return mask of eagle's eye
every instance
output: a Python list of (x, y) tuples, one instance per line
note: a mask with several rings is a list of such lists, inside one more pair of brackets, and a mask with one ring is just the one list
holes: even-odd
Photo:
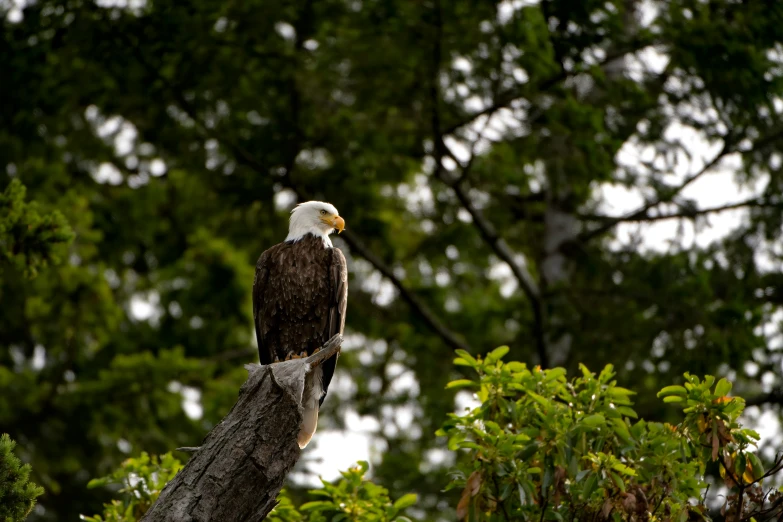
[(320, 214), (322, 215), (326, 215), (327, 214), (326, 210), (322, 210), (324, 209), (320, 210)]

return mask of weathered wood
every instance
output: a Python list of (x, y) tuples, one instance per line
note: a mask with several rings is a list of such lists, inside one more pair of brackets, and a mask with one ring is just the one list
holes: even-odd
[(271, 511), (286, 477), (301, 455), (296, 439), (301, 423), (301, 403), (305, 377), (311, 368), (318, 365), (339, 351), (342, 340), (341, 335), (336, 335), (318, 352), (305, 359), (297, 359), (264, 366), (255, 364), (246, 366), (250, 373), (248, 379), (240, 390), (239, 399), (227, 416), (205, 437), (202, 447), (186, 449), (195, 452), (185, 467), (166, 486), (157, 500), (142, 519), (143, 522), (238, 521), (261, 521)]

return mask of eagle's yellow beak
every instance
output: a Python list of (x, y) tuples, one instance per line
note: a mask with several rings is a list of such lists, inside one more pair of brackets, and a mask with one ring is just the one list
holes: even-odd
[(345, 226), (345, 222), (343, 218), (339, 216), (331, 216), (322, 220), (327, 223), (337, 230), (338, 234), (344, 230)]

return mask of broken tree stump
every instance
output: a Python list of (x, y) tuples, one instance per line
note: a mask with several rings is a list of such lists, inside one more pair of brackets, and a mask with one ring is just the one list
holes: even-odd
[(311, 369), (339, 352), (343, 337), (338, 334), (328, 341), (320, 351), (304, 359), (296, 359), (268, 365), (248, 364), (249, 377), (240, 390), (239, 399), (228, 414), (205, 438), (201, 446), (196, 448), (180, 448), (194, 453), (188, 463), (165, 487), (156, 501), (141, 520), (147, 522), (262, 521), (276, 504), (276, 498), (288, 474), (300, 457), (297, 437), (302, 419), (301, 402), (305, 377)]

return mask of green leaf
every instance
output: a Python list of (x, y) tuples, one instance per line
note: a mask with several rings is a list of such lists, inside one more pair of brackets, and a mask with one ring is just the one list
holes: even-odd
[(745, 428), (745, 429), (740, 430), (747, 436), (755, 440), (760, 440), (760, 435), (757, 431), (750, 429)]
[(478, 385), (475, 382), (467, 379), (461, 379), (452, 381), (447, 384), (445, 388), (448, 389), (456, 389), (472, 387)]
[(597, 485), (597, 476), (595, 473), (591, 473), (587, 480), (586, 480), (583, 492), (583, 497), (586, 501), (589, 498), (595, 489)]
[(545, 407), (549, 407), (550, 405), (550, 401), (542, 396), (537, 394), (536, 393), (531, 391), (527, 391), (527, 394), (536, 401), (540, 405)]
[(604, 425), (606, 421), (604, 416), (598, 413), (597, 413), (586, 416), (581, 421), (582, 425), (583, 424), (590, 427), (595, 427), (599, 426)]
[(615, 470), (619, 472), (629, 476), (636, 476), (636, 472), (634, 469), (627, 466), (620, 462), (615, 462), (610, 466)]
[(457, 366), (466, 366), (471, 367), (476, 366), (465, 359), (458, 357), (453, 360), (453, 364)]
[(659, 398), (667, 396), (678, 395), (684, 396), (688, 393), (684, 386), (674, 385), (665, 387), (658, 392), (657, 397)]
[(622, 414), (622, 415), (636, 419), (638, 418), (638, 414), (632, 408), (625, 406), (618, 406), (617, 408), (616, 406), (616, 411)]
[(566, 370), (561, 367), (558, 367), (546, 370), (546, 375), (545, 382), (551, 382), (558, 379), (563, 378), (566, 374)]
[(486, 420), (488, 421), (484, 421), (484, 426), (488, 429), (486, 430), (495, 434), (499, 434), (503, 431), (501, 427), (495, 422), (490, 420)]
[(685, 401), (684, 397), (673, 395), (662, 398), (664, 403), (676, 403)]
[(513, 361), (506, 363), (505, 367), (510, 371), (514, 373), (519, 373), (525, 371), (527, 368), (525, 364), (517, 361)]
[(599, 381), (605, 384), (614, 376), (614, 366), (611, 364), (607, 364), (601, 372), (598, 377)]
[(607, 391), (607, 395), (614, 398), (617, 397), (627, 397), (631, 395), (635, 395), (637, 392), (632, 391), (628, 389), (616, 386), (612, 386)]
[(456, 350), (455, 351), (456, 355), (468, 362), (470, 365), (475, 366), (478, 364), (478, 361), (471, 355), (466, 351), (463, 349), (458, 349)]
[(92, 479), (88, 482), (86, 488), (91, 489), (104, 486), (108, 484), (110, 479), (109, 477), (103, 477), (101, 478), (94, 478)]
[(399, 510), (404, 509), (413, 505), (418, 501), (418, 494), (410, 493), (401, 497), (396, 501), (394, 502), (393, 507)]
[(500, 346), (488, 354), (485, 361), (494, 363), (501, 359), (509, 352), (509, 346)]
[(626, 491), (625, 484), (625, 483), (621, 477), (616, 473), (612, 471), (609, 471), (609, 474), (612, 478), (617, 487), (624, 493)]
[(308, 511), (317, 509), (322, 508), (328, 508), (334, 506), (334, 502), (322, 501), (312, 501), (304, 504), (299, 507), (299, 511)]
[(624, 420), (617, 418), (611, 420), (614, 426), (614, 430), (617, 435), (625, 442), (630, 442), (631, 436), (628, 428)]
[(728, 395), (732, 388), (732, 383), (725, 378), (721, 378), (716, 385), (714, 394), (719, 397), (723, 397)]
[(525, 461), (531, 457), (536, 453), (539, 448), (538, 442), (534, 441), (524, 447), (517, 455), (517, 459), (521, 461)]
[(757, 455), (753, 453), (747, 453), (747, 458), (751, 463), (753, 475), (755, 480), (759, 480), (764, 476), (765, 472), (764, 467)]
[(735, 469), (731, 472), (737, 477), (741, 478), (744, 474), (746, 469), (747, 463), (747, 459), (745, 453), (740, 452), (736, 459), (734, 463), (734, 467)]

